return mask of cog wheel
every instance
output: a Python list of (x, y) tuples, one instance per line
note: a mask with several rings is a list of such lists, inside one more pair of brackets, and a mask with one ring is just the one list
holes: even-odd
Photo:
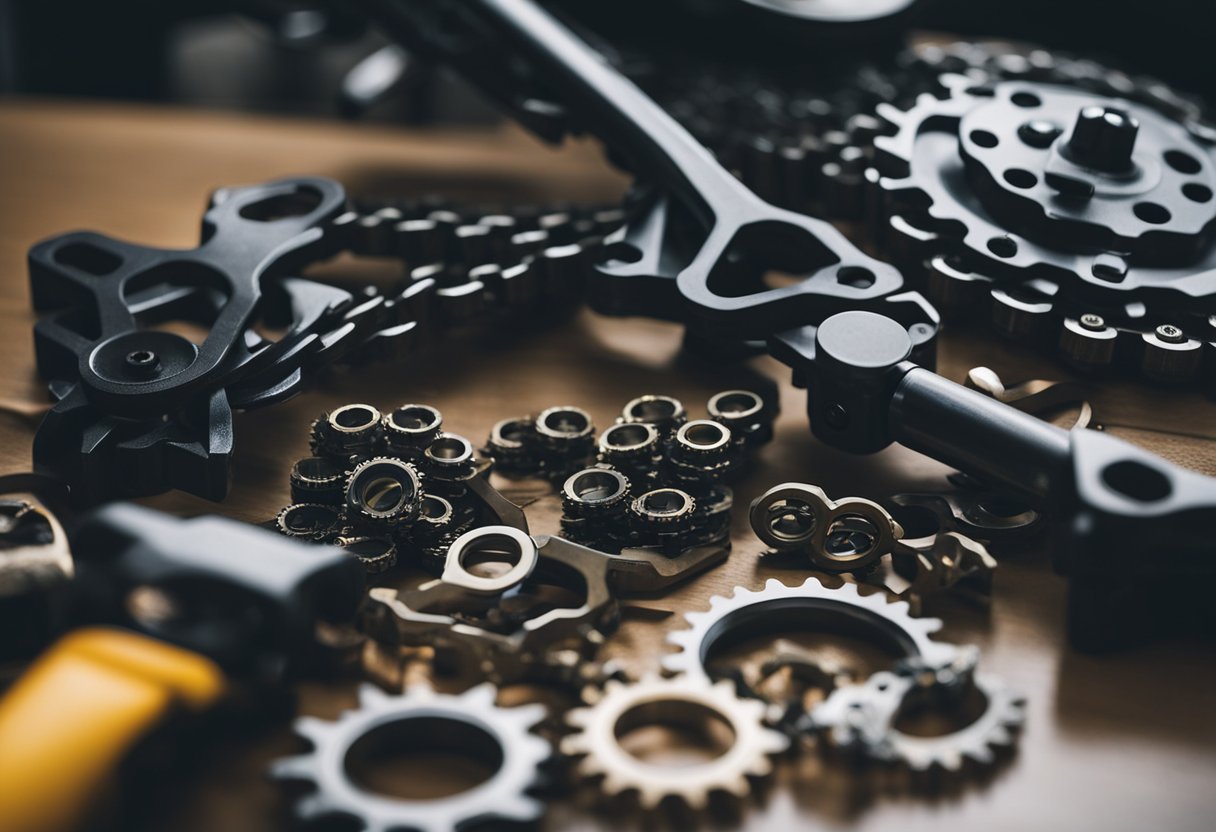
[(1055, 350), (1071, 367), (1088, 372), (1128, 371), (1155, 382), (1196, 385), (1216, 394), (1216, 171), (1212, 136), (1199, 122), (1180, 120), (1179, 106), (1157, 108), (1132, 97), (1115, 97), (1083, 88), (1019, 81), (982, 85), (972, 77), (944, 76), (947, 98), (922, 95), (911, 109), (877, 108), (894, 133), (875, 138), (875, 167), (867, 174), (881, 196), (881, 243), (908, 268), (925, 270), (928, 295), (947, 319), (984, 314), (1006, 336)]
[(875, 637), (905, 656), (918, 658), (934, 665), (953, 661), (959, 649), (953, 645), (932, 640), (931, 635), (941, 628), (942, 621), (934, 618), (913, 618), (907, 602), (888, 600), (882, 592), (862, 596), (856, 584), (847, 582), (838, 588), (830, 588), (812, 576), (799, 586), (788, 586), (776, 579), (770, 579), (760, 591), (739, 587), (731, 597), (717, 596), (711, 598), (709, 611), (687, 613), (688, 629), (669, 632), (667, 642), (681, 649), (662, 658), (665, 670), (691, 677), (708, 678), (707, 665), (717, 647), (749, 634), (787, 631), (802, 626), (818, 629), (844, 629)]
[[(605, 684), (602, 696), (595, 704), (568, 712), (567, 721), (576, 731), (564, 739), (561, 748), (567, 755), (583, 757), (577, 769), (586, 777), (602, 776), (602, 790), (611, 796), (635, 791), (643, 808), (654, 809), (667, 797), (680, 798), (694, 809), (706, 808), (711, 792), (722, 791), (743, 799), (751, 792), (750, 778), (764, 777), (773, 771), (770, 756), (787, 750), (789, 738), (763, 725), (765, 706), (759, 701), (739, 698), (728, 681), (713, 683), (699, 677), (663, 679), (653, 674), (629, 685), (612, 679)], [(618, 732), (631, 724), (650, 724), (653, 720), (679, 722), (709, 712), (724, 721), (733, 730), (733, 744), (720, 756), (704, 763), (674, 767), (647, 763), (632, 755), (620, 745)]]
[[(304, 821), (331, 815), (348, 816), (362, 823), (367, 832), (410, 830), (414, 832), (451, 832), (477, 820), (528, 823), (541, 819), (545, 804), (527, 794), (541, 778), (539, 768), (553, 752), (549, 742), (530, 732), (546, 715), (543, 705), (531, 705), (507, 708), (495, 705), (496, 690), (492, 684), (482, 684), (460, 695), (440, 694), (424, 686), (412, 687), (403, 695), (390, 695), (367, 683), (360, 688), (360, 705), (331, 723), (305, 716), (295, 720), (295, 731), (314, 745), (312, 752), (274, 761), (270, 774), (276, 780), (312, 782), (317, 789), (295, 803), (295, 813)], [(497, 770), (488, 780), (470, 790), (437, 799), (414, 800), (389, 797), (365, 790), (351, 779), (345, 764), (357, 745), (380, 732), (403, 730), (394, 736), (432, 737), (465, 752), (485, 748), (485, 760), (500, 760)]]
[(916, 771), (928, 771), (936, 766), (951, 771), (960, 771), (966, 759), (987, 766), (994, 762), (993, 748), (1013, 746), (1017, 729), (1024, 723), (1023, 697), (991, 675), (969, 672), (967, 682), (954, 685), (953, 697), (972, 684), (985, 699), (984, 713), (968, 725), (952, 733), (934, 736), (916, 736), (902, 732), (895, 727), (897, 718), (908, 700), (918, 694), (935, 695), (948, 686), (936, 679), (925, 689), (915, 676), (884, 671), (873, 674), (864, 684), (839, 687), (812, 711), (812, 724), (827, 735), (834, 745), (858, 751), (871, 759), (904, 764)]

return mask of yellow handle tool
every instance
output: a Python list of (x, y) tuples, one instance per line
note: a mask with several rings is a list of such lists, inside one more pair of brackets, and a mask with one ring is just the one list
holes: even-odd
[(165, 717), (178, 710), (200, 711), (215, 702), (225, 690), (224, 675), (211, 659), (131, 632), (105, 628), (88, 628), (68, 634), (42, 655), (0, 700), (0, 828), (6, 832), (65, 832), (79, 827), (126, 752)]

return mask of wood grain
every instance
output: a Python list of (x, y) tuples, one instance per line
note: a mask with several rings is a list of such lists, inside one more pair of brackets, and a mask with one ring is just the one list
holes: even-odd
[[(1078, 829), (1211, 829), (1216, 769), (1216, 664), (1211, 646), (1169, 644), (1102, 659), (1075, 654), (1063, 641), (1063, 581), (1050, 572), (1044, 551), (1004, 553), (990, 612), (951, 602), (937, 606), (947, 638), (981, 645), (985, 667), (1025, 692), (1030, 716), (1018, 752), (989, 777), (949, 783), (910, 784), (894, 774), (864, 776), (810, 756), (784, 764), (777, 782), (756, 805), (703, 818), (667, 818), (666, 826), (782, 830), (805, 827), (869, 830)], [(0, 103), (0, 389), (0, 461), (5, 472), (29, 469), (29, 441), (46, 398), (34, 373), (24, 255), (30, 244), (48, 235), (82, 227), (153, 245), (192, 246), (205, 196), (212, 188), (302, 172), (335, 176), (356, 193), (443, 193), (472, 198), (612, 200), (625, 186), (591, 145), (544, 149), (512, 129), (489, 133), (422, 132), (112, 105), (9, 101)], [(625, 401), (643, 392), (673, 393), (697, 413), (725, 379), (722, 368), (697, 367), (680, 360), (678, 328), (648, 321), (606, 320), (588, 313), (547, 325), (529, 324), (461, 335), (400, 365), (369, 367), (327, 376), (315, 390), (284, 405), (239, 416), (237, 424), (238, 461), (231, 499), (218, 506), (177, 494), (150, 503), (185, 514), (216, 510), (246, 520), (264, 520), (287, 501), (286, 473), (293, 459), (304, 454), (307, 425), (321, 410), (356, 399), (387, 407), (410, 399), (440, 406), (450, 429), (480, 441), (494, 420), (564, 402), (585, 407), (605, 426)], [(260, 830), (281, 825), (282, 796), (261, 777), (265, 760), (298, 747), (281, 721), (217, 738), (210, 750), (182, 754), (196, 758), (196, 775), (166, 791), (140, 825), (145, 828)], [(741, 506), (773, 483), (794, 479), (819, 483), (832, 494), (883, 498), (898, 491), (940, 486), (944, 468), (902, 448), (859, 459), (818, 445), (805, 429), (804, 398), (776, 363), (760, 359), (751, 368), (780, 380), (783, 408), (776, 437), (736, 496)], [(1194, 395), (1110, 383), (1092, 391), (1096, 417), (1113, 431), (1208, 473), (1216, 473), (1212, 403)], [(706, 607), (709, 597), (776, 576), (793, 584), (806, 573), (764, 563), (739, 511), (730, 562), (644, 607), (673, 614), (632, 612), (605, 651), (638, 671), (656, 669), (666, 629), (680, 626), (681, 612)], [(1009, 382), (1035, 377), (1062, 378), (1066, 373), (1032, 353), (977, 331), (945, 333), (939, 369), (956, 380), (974, 365), (992, 366)], [(652, 828), (632, 817), (594, 809), (583, 795), (557, 802), (548, 829)], [(351, 702), (351, 682), (303, 685), (301, 710), (329, 717)], [(388, 262), (360, 265), (354, 276), (391, 274)], [(539, 504), (532, 509), (540, 531), (554, 514)], [(538, 486), (523, 484), (514, 494), (534, 497)]]

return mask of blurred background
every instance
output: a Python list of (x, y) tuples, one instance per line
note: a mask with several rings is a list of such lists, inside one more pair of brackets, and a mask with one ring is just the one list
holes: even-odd
[[(274, 0), (125, 0), (0, 0), (0, 94), (80, 97), (169, 102), (190, 106), (317, 116), (352, 117), (411, 124), (478, 124), (499, 118), (494, 109), (448, 72), (428, 66), (393, 45), (366, 13), (378, 4), (364, 0), (293, 2)], [(1084, 0), (916, 0), (892, 27), (964, 36), (1020, 39), (1098, 59), (1134, 73), (1150, 73), (1185, 91), (1211, 98), (1216, 91), (1216, 72), (1209, 46), (1216, 27), (1216, 4), (1208, 0), (1160, 0), (1152, 4)], [(883, 31), (867, 30), (864, 41), (854, 42), (786, 26), (739, 29), (733, 17), (749, 0), (562, 0), (550, 3), (570, 21), (616, 45), (632, 47), (657, 60), (676, 48), (778, 65), (788, 72), (806, 72), (865, 54), (888, 51)], [(849, 6), (848, 0), (783, 0), (791, 6)]]

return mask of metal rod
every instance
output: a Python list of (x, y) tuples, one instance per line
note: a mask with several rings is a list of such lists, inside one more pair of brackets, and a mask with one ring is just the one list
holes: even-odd
[(1071, 488), (1072, 474), (1069, 432), (948, 380), (922, 368), (915, 368), (906, 373), (897, 386), (891, 402), (890, 424), (893, 438), (904, 445), (964, 471), (976, 472), (1040, 499), (1050, 499)]

